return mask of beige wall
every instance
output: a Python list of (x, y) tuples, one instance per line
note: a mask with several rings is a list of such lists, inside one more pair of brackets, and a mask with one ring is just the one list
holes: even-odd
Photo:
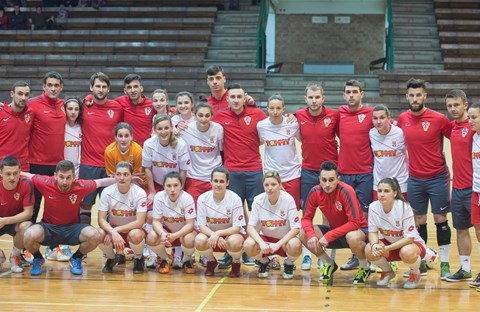
[(355, 74), (363, 74), (368, 73), (368, 64), (373, 60), (383, 57), (384, 25), (384, 15), (349, 15), (351, 19), (351, 24), (335, 24), (334, 19), (335, 15), (327, 15), (329, 20), (327, 24), (312, 24), (312, 15), (288, 15), (276, 14), (275, 63), (284, 62), (282, 73), (303, 74), (303, 62), (349, 62), (355, 64)]

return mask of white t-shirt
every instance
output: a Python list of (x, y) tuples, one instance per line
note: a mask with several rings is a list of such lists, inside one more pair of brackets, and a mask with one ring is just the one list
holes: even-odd
[(400, 200), (395, 200), (393, 209), (388, 214), (384, 212), (382, 205), (379, 201), (372, 202), (369, 207), (368, 231), (371, 233), (378, 233), (389, 242), (393, 243), (403, 238), (413, 238), (415, 242), (421, 243), (425, 248), (425, 243), (416, 229), (413, 211), (409, 204)]
[(188, 129), (182, 132), (181, 138), (186, 142), (190, 156), (191, 161), (191, 165), (190, 169), (187, 173), (187, 177), (207, 182), (210, 182), (211, 174), (212, 170), (222, 165), (221, 151), (223, 151), (223, 128), (220, 124), (213, 122), (210, 123), (210, 128), (205, 132), (199, 131), (196, 122), (192, 122), (188, 124)]
[(280, 239), (284, 237), (291, 229), (299, 228), (301, 227), (300, 220), (294, 199), (291, 195), (284, 191), (280, 191), (279, 199), (275, 205), (271, 205), (269, 201), (266, 193), (255, 196), (248, 224), (256, 227), (257, 231), (265, 236)]
[(184, 121), (188, 123), (195, 121), (195, 117), (193, 114), (192, 117), (187, 120), (183, 119), (181, 115), (179, 114), (176, 115), (172, 116), (171, 119), (173, 126), (176, 127), (180, 121)]
[(373, 176), (374, 180), (373, 190), (377, 190), (379, 181), (385, 178), (390, 178), (395, 177), (398, 181), (402, 192), (407, 192), (408, 174), (408, 159), (407, 148), (403, 131), (399, 127), (392, 125), (389, 133), (385, 135), (381, 135), (376, 128), (370, 129), (369, 135), (374, 158)]
[(213, 231), (216, 231), (226, 229), (237, 226), (240, 227), (240, 233), (245, 233), (244, 227), (246, 224), (243, 209), (243, 205), (239, 196), (232, 191), (227, 189), (224, 199), (219, 202), (214, 201), (213, 191), (208, 191), (200, 195), (197, 201), (197, 226), (206, 226)]
[(186, 223), (186, 219), (196, 219), (196, 214), (193, 196), (182, 190), (178, 199), (174, 203), (170, 200), (166, 191), (158, 192), (154, 198), (152, 217), (160, 220), (163, 226), (169, 229), (172, 233), (180, 230)]
[(145, 140), (142, 155), (142, 166), (146, 168), (151, 168), (153, 175), (154, 181), (160, 185), (163, 185), (163, 180), (166, 174), (170, 172), (179, 172), (180, 170), (184, 170), (188, 171), (190, 168), (190, 158), (186, 143), (181, 138), (177, 138), (178, 143), (174, 150), (170, 145), (166, 146), (161, 145), (158, 137), (156, 136)]
[(75, 177), (79, 177), (79, 171), (81, 150), (82, 132), (81, 127), (79, 123), (75, 123), (73, 127), (66, 123), (64, 141), (65, 141), (64, 154), (64, 159), (70, 161), (74, 164), (75, 168)]
[(137, 213), (143, 212), (147, 212), (146, 197), (146, 192), (140, 187), (138, 185), (132, 184), (128, 192), (124, 194), (119, 191), (117, 183), (107, 187), (102, 192), (98, 210), (108, 212), (110, 225), (114, 227), (127, 224), (135, 221)]
[(473, 137), (472, 150), (472, 155), (473, 177), (473, 183), (472, 190), (475, 192), (480, 192), (480, 137), (476, 132)]
[(265, 150), (264, 155), (264, 171), (277, 171), (281, 178), (282, 182), (286, 182), (300, 177), (301, 164), (298, 158), (295, 140), (295, 137), (298, 135), (299, 127), (298, 123), (288, 124), (284, 117), (282, 123), (278, 125), (274, 125), (270, 120), (270, 118), (266, 118), (257, 124), (257, 130), (259, 137), (264, 143)]

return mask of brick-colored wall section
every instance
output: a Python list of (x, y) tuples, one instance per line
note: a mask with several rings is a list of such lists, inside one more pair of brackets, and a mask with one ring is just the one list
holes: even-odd
[(328, 24), (312, 24), (312, 15), (288, 15), (276, 14), (276, 35), (275, 62), (284, 62), (281, 73), (303, 74), (303, 62), (350, 62), (355, 64), (355, 74), (368, 74), (368, 65), (373, 60), (383, 57), (384, 25), (384, 15), (349, 15), (351, 19), (351, 24), (334, 24), (334, 15), (327, 15), (329, 19)]

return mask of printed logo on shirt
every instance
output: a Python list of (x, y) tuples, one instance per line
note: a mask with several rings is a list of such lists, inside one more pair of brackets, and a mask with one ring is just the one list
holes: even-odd
[(409, 227), (408, 230), (410, 232), (414, 230), (415, 228), (413, 225)]
[(209, 138), (209, 142), (213, 144), (215, 143), (215, 136), (210, 136)]
[(424, 121), (423, 123), (422, 121), (422, 126), (425, 132), (428, 131), (429, 125), (430, 127), (430, 122), (426, 121)]
[(358, 117), (359, 122), (362, 123), (363, 122), (365, 118), (365, 114), (359, 114)]
[(18, 201), (20, 197), (20, 195), (17, 191), (15, 194), (14, 192), (14, 199)]
[(76, 204), (75, 203), (78, 197), (76, 194), (71, 194), (69, 197), (70, 200), (72, 204)]
[(343, 206), (342, 206), (341, 202), (337, 201), (336, 200), (335, 205), (337, 209), (337, 210), (341, 211), (343, 210)]
[(61, 106), (61, 109), (64, 114), (65, 114), (65, 111), (64, 106)]
[(134, 209), (135, 208), (135, 204), (133, 200), (131, 200), (129, 204), (131, 209), (132, 207)]
[(299, 216), (295, 217), (294, 221), (295, 223), (299, 222), (299, 217), (297, 217)]
[(30, 121), (30, 114), (25, 114), (24, 118), (26, 123), (29, 123)]
[(267, 147), (280, 146), (288, 145), (289, 143), (289, 139), (280, 139), (278, 140), (267, 140), (266, 139), (265, 144)]
[(287, 220), (261, 220), (261, 224), (262, 226), (271, 227), (279, 227), (286, 226), (287, 222)]
[(290, 129), (286, 129), (286, 134), (289, 135), (291, 134), (291, 130)]
[(462, 138), (465, 138), (469, 131), (468, 127), (464, 127), (462, 130)]
[(243, 218), (243, 215), (240, 215), (238, 218), (239, 221), (243, 220), (244, 216)]
[(180, 212), (183, 216), (185, 214), (185, 210), (186, 209), (182, 208), (181, 207)]
[(110, 118), (112, 119), (114, 115), (114, 111), (110, 109), (111, 110), (107, 110), (109, 111), (107, 112)]
[(87, 112), (88, 115), (93, 115), (95, 113), (93, 112)]
[(280, 212), (281, 217), (284, 217), (285, 216), (285, 212), (286, 211), (282, 210)]
[(47, 114), (51, 111), (45, 110), (44, 109), (44, 113)]
[(330, 117), (326, 117), (324, 120), (325, 127), (328, 127), (331, 122), (331, 118)]
[(190, 208), (188, 211), (188, 214), (192, 214), (194, 210), (192, 209), (194, 208)]
[(400, 227), (400, 220), (395, 220), (395, 225), (396, 227)]
[(376, 157), (395, 157), (397, 151), (395, 150), (376, 150), (378, 151), (374, 151), (375, 158)]
[(65, 141), (65, 147), (70, 147), (74, 148), (75, 147), (79, 147), (81, 146), (81, 142), (77, 141)]
[(122, 210), (112, 209), (111, 212), (113, 216), (124, 217), (131, 217), (136, 216), (136, 210)]
[(148, 114), (149, 116), (152, 110), (151, 107), (146, 107), (144, 110), (146, 115), (148, 116)]
[(245, 118), (244, 116), (244, 120), (246, 124), (246, 125), (250, 125), (251, 119), (251, 117), (250, 116), (246, 116)]
[(9, 120), (10, 118), (11, 117), (7, 118), (4, 118), (3, 121), (5, 122)]
[(379, 232), (385, 236), (394, 237), (403, 237), (403, 231), (398, 231), (383, 229), (379, 228)]
[(227, 209), (226, 212), (227, 215), (231, 215), (231, 209)]
[(392, 147), (396, 147), (397, 146), (397, 142), (393, 140), (391, 142)]
[(210, 147), (196, 146), (191, 145), (190, 148), (191, 152), (204, 153), (208, 153), (213, 152), (215, 148), (214, 147)]
[(480, 159), (480, 152), (472, 152), (472, 159)]
[(153, 160), (152, 165), (156, 167), (172, 168), (176, 168), (177, 166), (177, 164), (176, 163), (172, 163), (160, 161), (158, 162)]
[(184, 216), (178, 217), (167, 217), (165, 216), (162, 218), (164, 222), (171, 223), (181, 223), (185, 222), (185, 218)]
[(229, 224), (230, 222), (230, 218), (220, 218), (206, 217), (207, 223), (212, 224)]

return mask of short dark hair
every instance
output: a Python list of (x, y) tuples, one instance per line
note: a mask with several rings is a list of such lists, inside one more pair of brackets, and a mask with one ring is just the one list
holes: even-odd
[(213, 180), (213, 176), (216, 172), (225, 174), (227, 183), (229, 180), (230, 175), (230, 171), (223, 166), (219, 166), (219, 167), (214, 168), (211, 173), (211, 180)]
[(389, 110), (387, 106), (383, 104), (378, 104), (374, 107), (373, 112), (380, 111), (385, 111), (387, 116), (388, 117), (392, 116), (391, 115)]
[(115, 126), (114, 130), (114, 134), (115, 136), (117, 135), (119, 130), (124, 129), (130, 130), (129, 131), (131, 136), (133, 137), (133, 129), (131, 125), (125, 122), (120, 122)]
[(115, 169), (118, 170), (120, 168), (128, 168), (130, 173), (133, 174), (133, 168), (132, 164), (126, 161), (121, 161), (116, 164)]
[(228, 88), (228, 90), (237, 89), (242, 89), (243, 91), (243, 89), (241, 85), (237, 83), (235, 83), (231, 84)]
[(425, 90), (426, 90), (426, 86), (425, 81), (421, 79), (417, 79), (412, 77), (407, 82), (407, 89), (411, 89), (409, 88), (415, 89), (422, 88)]
[(57, 172), (57, 173), (61, 171), (64, 172), (71, 170), (73, 174), (74, 172), (75, 174), (75, 167), (73, 163), (71, 161), (67, 160), (62, 160), (57, 163), (55, 171)]
[(194, 108), (194, 114), (196, 114), (200, 108), (207, 108), (209, 109), (211, 114), (213, 115), (213, 110), (212, 105), (207, 102), (202, 101), (197, 103)]
[(182, 178), (181, 177), (179, 173), (177, 172), (172, 171), (172, 172), (167, 173), (164, 178), (163, 181), (163, 185), (165, 185), (167, 179), (170, 178), (178, 179), (181, 184), (183, 184)]
[(270, 102), (274, 100), (278, 100), (278, 101), (282, 102), (283, 106), (284, 107), (285, 107), (285, 103), (284, 98), (278, 93), (276, 93), (272, 95), (268, 98), (267, 107), (269, 106)]
[(469, 110), (470, 108), (475, 109), (480, 109), (480, 103), (473, 103), (469, 105)]
[(61, 75), (56, 71), (50, 71), (46, 73), (43, 78), (43, 84), (46, 84), (47, 79), (52, 78), (54, 78), (60, 80), (60, 84), (63, 84), (63, 79)]
[(212, 65), (207, 68), (206, 73), (208, 76), (212, 76), (215, 75), (220, 72), (223, 74), (224, 74), (224, 71), (222, 67), (218, 65)]
[(90, 86), (93, 86), (95, 82), (96, 78), (97, 79), (101, 81), (104, 82), (110, 87), (110, 81), (109, 76), (105, 74), (102, 72), (96, 72), (98, 73), (94, 73), (90, 78)]
[(330, 161), (325, 161), (321, 164), (319, 172), (321, 173), (321, 171), (335, 171), (335, 172), (338, 177), (338, 168), (336, 164), (334, 162)]
[(2, 169), (6, 166), (11, 167), (16, 166), (20, 167), (20, 163), (18, 159), (16, 157), (8, 155), (9, 156), (4, 156), (2, 160), (0, 165), (0, 169)]
[(142, 79), (140, 75), (133, 73), (132, 73), (125, 76), (124, 81), (124, 85), (130, 84), (133, 81), (138, 80), (141, 84), (142, 80)]
[(79, 114), (77, 120), (78, 124), (79, 123), (83, 121), (83, 115), (84, 107), (82, 101), (79, 97), (74, 96), (67, 98), (64, 102), (64, 107), (66, 111), (67, 104), (71, 102), (77, 103), (79, 106)]
[(466, 94), (463, 90), (459, 89), (453, 89), (449, 91), (448, 91), (445, 97), (445, 101), (449, 98), (457, 98), (457, 97), (462, 99), (464, 103), (465, 102), (468, 102), (468, 99)]
[(362, 88), (361, 83), (359, 81), (352, 79), (353, 80), (348, 80), (344, 85), (344, 92), (347, 86), (358, 87), (361, 92), (363, 91)]
[(14, 83), (12, 87), (12, 91), (15, 92), (15, 89), (18, 87), (30, 87), (29, 83), (25, 81), (18, 81)]

